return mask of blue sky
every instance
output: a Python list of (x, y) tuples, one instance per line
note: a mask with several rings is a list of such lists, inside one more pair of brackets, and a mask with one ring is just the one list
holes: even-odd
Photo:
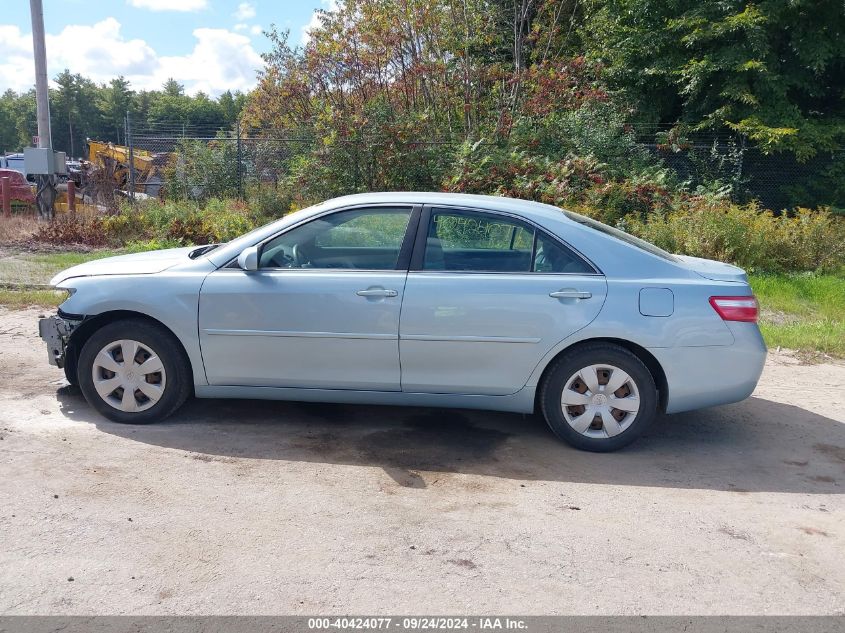
[[(290, 29), (292, 42), (300, 42), (316, 8), (327, 8), (331, 0), (44, 0), (44, 16), (47, 39), (48, 72), (51, 78), (66, 68), (101, 82), (121, 74), (127, 77), (135, 89), (158, 88), (170, 75), (184, 84), (190, 94), (202, 90), (214, 96), (228, 89), (249, 90), (255, 83), (255, 73), (262, 63), (259, 56), (269, 45), (261, 31), (273, 24), (282, 29)], [(29, 89), (34, 82), (29, 4), (26, 0), (4, 1), (0, 24), (0, 92), (9, 88), (18, 91)]]

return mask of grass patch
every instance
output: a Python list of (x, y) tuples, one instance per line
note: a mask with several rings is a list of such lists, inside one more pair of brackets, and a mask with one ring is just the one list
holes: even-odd
[(39, 307), (52, 308), (57, 306), (67, 296), (65, 292), (49, 290), (21, 290), (0, 288), (0, 306), (12, 309), (19, 309), (31, 307)]
[(55, 274), (65, 269), (92, 260), (121, 254), (125, 251), (110, 250), (70, 251), (61, 251), (29, 252), (7, 248), (0, 248), (0, 283), (29, 284), (47, 284)]
[(820, 352), (845, 359), (845, 275), (792, 274), (788, 275), (750, 275), (750, 281), (761, 307), (760, 326), (767, 344), (770, 348), (781, 347), (807, 352)]

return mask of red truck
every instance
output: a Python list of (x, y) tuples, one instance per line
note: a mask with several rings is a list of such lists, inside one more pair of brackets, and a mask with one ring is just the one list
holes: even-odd
[(22, 173), (13, 169), (0, 169), (0, 178), (9, 177), (11, 186), (11, 197), (12, 203), (31, 205), (35, 204), (35, 196), (29, 183)]

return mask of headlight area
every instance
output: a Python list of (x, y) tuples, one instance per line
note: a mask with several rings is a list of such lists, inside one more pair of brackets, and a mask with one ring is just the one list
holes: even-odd
[(39, 319), (39, 335), (46, 343), (48, 350), (48, 361), (53, 365), (64, 368), (67, 345), (71, 335), (85, 317), (80, 315), (70, 314), (62, 310), (61, 306), (77, 291), (73, 288), (57, 287), (57, 291), (65, 294), (56, 315)]
[(76, 288), (64, 286), (56, 286), (55, 291), (59, 297), (59, 301), (58, 305), (62, 305), (76, 293)]

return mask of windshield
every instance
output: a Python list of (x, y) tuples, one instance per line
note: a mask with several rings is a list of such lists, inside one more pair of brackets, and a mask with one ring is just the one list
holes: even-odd
[(584, 225), (636, 247), (649, 253), (674, 262), (679, 262), (678, 258), (670, 253), (652, 244), (618, 229), (602, 223), (583, 215), (566, 210), (563, 210), (564, 214), (572, 220), (580, 224)]

